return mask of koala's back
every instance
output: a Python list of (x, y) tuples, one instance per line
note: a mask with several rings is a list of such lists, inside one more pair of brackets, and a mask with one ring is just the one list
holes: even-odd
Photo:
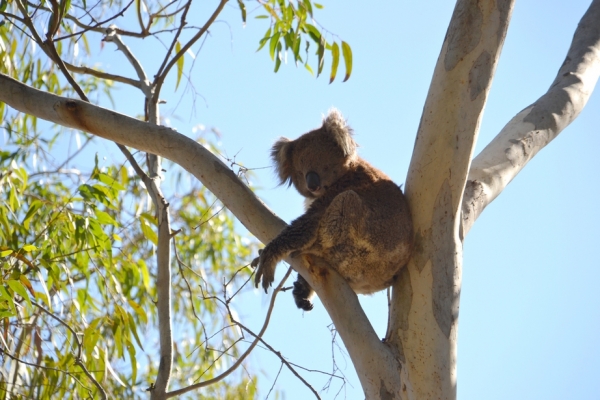
[(389, 286), (400, 269), (408, 262), (412, 245), (412, 223), (407, 203), (401, 189), (382, 172), (373, 167), (363, 159), (357, 158), (355, 167), (331, 187), (329, 195), (317, 200), (311, 207), (325, 207), (326, 211), (321, 219), (317, 237), (312, 247), (308, 252), (322, 257), (345, 278), (355, 292), (367, 294), (384, 289)]

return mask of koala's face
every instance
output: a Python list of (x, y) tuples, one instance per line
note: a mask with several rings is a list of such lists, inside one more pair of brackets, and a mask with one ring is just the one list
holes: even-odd
[(305, 134), (293, 141), (286, 138), (282, 138), (276, 142), (272, 149), (272, 157), (282, 183), (289, 181), (305, 197), (311, 199), (321, 197), (330, 187), (348, 171), (352, 162), (356, 157), (356, 144), (351, 136), (351, 131), (342, 116), (337, 110), (332, 110), (325, 120), (322, 127)]
[(331, 185), (347, 172), (349, 159), (343, 152), (336, 142), (318, 130), (304, 135), (292, 142), (291, 160), (292, 168), (290, 179), (294, 186), (304, 197), (311, 198), (317, 198), (323, 195)]

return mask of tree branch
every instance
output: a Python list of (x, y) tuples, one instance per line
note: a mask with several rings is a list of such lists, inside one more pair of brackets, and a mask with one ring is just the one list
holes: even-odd
[(129, 62), (135, 70), (138, 77), (139, 87), (142, 91), (148, 101), (152, 94), (152, 87), (141, 64), (133, 54), (127, 45), (123, 42), (118, 34), (115, 26), (112, 25), (105, 29), (105, 36), (102, 41), (114, 43), (117, 47), (126, 57)]
[(106, 139), (169, 159), (180, 165), (198, 179), (230, 209), (248, 230), (264, 243), (268, 243), (273, 238), (286, 226), (285, 222), (273, 214), (236, 175), (233, 171), (224, 164), (221, 160), (200, 144), (168, 127), (154, 125), (104, 108), (77, 100), (58, 96), (32, 88), (5, 75), (0, 73), (0, 100), (17, 110), (63, 126), (86, 131)]
[(485, 207), (495, 199), (532, 158), (576, 118), (584, 107), (593, 91), (600, 74), (600, 0), (594, 0), (580, 22), (576, 30), (565, 60), (549, 90), (535, 102), (517, 114), (481, 152), (472, 162), (462, 204), (462, 238), (466, 235)]

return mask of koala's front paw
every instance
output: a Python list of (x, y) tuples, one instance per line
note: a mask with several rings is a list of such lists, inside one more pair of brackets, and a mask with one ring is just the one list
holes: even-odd
[(262, 277), (262, 286), (266, 294), (268, 288), (273, 284), (274, 278), (275, 267), (277, 263), (277, 259), (272, 256), (270, 251), (268, 247), (264, 247), (266, 248), (259, 250), (259, 256), (252, 261), (251, 266), (257, 268), (255, 276), (255, 287), (259, 288), (258, 287)]

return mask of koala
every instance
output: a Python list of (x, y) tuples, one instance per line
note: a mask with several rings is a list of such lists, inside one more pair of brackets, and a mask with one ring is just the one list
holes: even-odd
[[(407, 202), (400, 188), (385, 174), (357, 155), (357, 145), (353, 138), (353, 132), (339, 111), (332, 109), (324, 119), (322, 126), (293, 140), (282, 137), (273, 145), (271, 153), (281, 184), (293, 185), (305, 199), (306, 212), (289, 225), (263, 249), (252, 263), (257, 268), (255, 279), (256, 288), (261, 282), (265, 291), (272, 285), (276, 264), (289, 255), (313, 255), (323, 259), (344, 278), (357, 294), (369, 294), (389, 287), (402, 267), (408, 262), (411, 253), (413, 237), (412, 221)], [(298, 275), (293, 292), (297, 307), (307, 311), (313, 308), (311, 301), (314, 291), (302, 276)]]

